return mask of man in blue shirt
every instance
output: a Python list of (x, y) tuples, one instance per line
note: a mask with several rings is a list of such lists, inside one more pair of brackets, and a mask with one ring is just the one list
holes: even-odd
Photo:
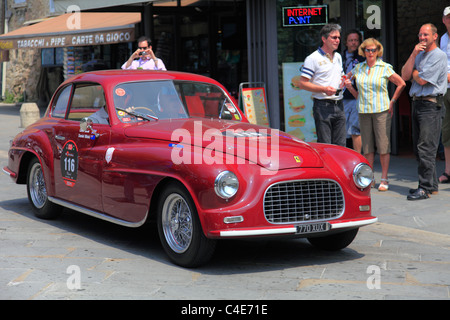
[(432, 24), (425, 24), (420, 28), (419, 35), (419, 44), (416, 45), (412, 53), (402, 69), (402, 78), (406, 81), (411, 80), (412, 84), (410, 91), (410, 95), (413, 101), (412, 119), (413, 142), (418, 164), (419, 185), (417, 189), (412, 189), (406, 200), (416, 200), (427, 199), (432, 192), (437, 192), (438, 188), (438, 182), (436, 172), (436, 155), (440, 137), (442, 120), (442, 115), (443, 107), (441, 97), (447, 92), (447, 57), (445, 53), (437, 47), (436, 43), (438, 36), (436, 27)]
[[(359, 114), (357, 106), (357, 101), (350, 91), (346, 90), (343, 97), (344, 110), (346, 115), (346, 119), (347, 139), (351, 137), (353, 149), (359, 153), (362, 151), (362, 144), (359, 120)], [(357, 30), (350, 30), (347, 34), (345, 42), (346, 48), (343, 54), (343, 67), (345, 74), (347, 74), (352, 71), (356, 64), (362, 62), (366, 59), (358, 54), (358, 49), (362, 42), (362, 34)], [(356, 91), (356, 85), (353, 85)]]

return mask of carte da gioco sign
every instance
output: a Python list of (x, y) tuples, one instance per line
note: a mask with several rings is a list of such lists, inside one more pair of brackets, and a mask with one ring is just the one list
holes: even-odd
[(283, 27), (290, 27), (309, 26), (324, 25), (328, 23), (328, 5), (320, 5), (318, 6), (309, 6), (287, 7), (282, 7), (283, 23)]
[(80, 46), (101, 45), (119, 43), (134, 41), (134, 28), (117, 31), (71, 34), (52, 36), (46, 36), (20, 39), (16, 40), (0, 40), (0, 48), (5, 49), (20, 49), (43, 48), (50, 48), (74, 46)]

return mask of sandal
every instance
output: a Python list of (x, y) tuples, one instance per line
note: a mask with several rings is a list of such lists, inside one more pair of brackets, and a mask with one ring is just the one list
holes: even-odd
[[(450, 183), (450, 175), (444, 172), (439, 178), (439, 183), (444, 183), (442, 184), (449, 183)], [(442, 177), (444, 177), (444, 180), (441, 180)]]
[(381, 179), (381, 182), (378, 188), (378, 191), (384, 192), (389, 190), (389, 183), (388, 179)]

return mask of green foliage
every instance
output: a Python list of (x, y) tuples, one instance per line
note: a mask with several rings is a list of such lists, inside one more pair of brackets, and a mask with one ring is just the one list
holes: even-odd
[(14, 103), (23, 102), (24, 100), (23, 94), (14, 95), (14, 94), (9, 91), (6, 91), (5, 94), (5, 98), (4, 102), (7, 103)]

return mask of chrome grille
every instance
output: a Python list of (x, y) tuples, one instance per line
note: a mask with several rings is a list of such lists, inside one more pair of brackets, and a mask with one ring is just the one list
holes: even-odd
[(305, 222), (332, 219), (337, 218), (343, 214), (345, 205), (343, 193), (340, 187), (336, 182), (329, 180), (302, 180), (300, 181), (293, 181), (281, 183), (270, 186), (265, 195), (264, 200), (264, 211), (266, 219), (271, 223), (275, 224)]

